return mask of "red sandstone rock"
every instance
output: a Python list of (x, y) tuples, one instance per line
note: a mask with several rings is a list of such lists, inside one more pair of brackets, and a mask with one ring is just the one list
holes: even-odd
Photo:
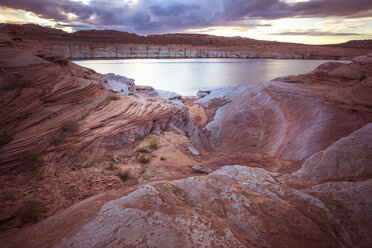
[(356, 62), (348, 64), (332, 66), (330, 71), (325, 70), (325, 66), (319, 67), (324, 71), (297, 76), (292, 76), (260, 84), (256, 87), (250, 88), (245, 91), (228, 105), (223, 115), (218, 118), (222, 120), (218, 129), (212, 130), (212, 140), (221, 150), (233, 152), (237, 151), (254, 152), (260, 151), (289, 160), (302, 160), (327, 147), (340, 138), (346, 136), (372, 121), (372, 89), (368, 81), (372, 76), (372, 63), (362, 64)]

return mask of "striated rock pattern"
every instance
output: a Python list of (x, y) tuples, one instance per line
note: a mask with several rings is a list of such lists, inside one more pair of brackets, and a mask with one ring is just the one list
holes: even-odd
[[(159, 98), (138, 98), (129, 96), (123, 97), (119, 100), (109, 100), (112, 93), (101, 85), (116, 83), (119, 88), (121, 77), (112, 75), (101, 76), (92, 70), (80, 67), (55, 54), (43, 53), (26, 46), (16, 46), (10, 42), (9, 45), (0, 47), (1, 58), (0, 63), (2, 70), (0, 76), (0, 134), (10, 134), (14, 139), (10, 143), (0, 147), (0, 167), (5, 168), (11, 168), (24, 164), (31, 164), (42, 163), (48, 166), (48, 171), (56, 171), (63, 167), (71, 168), (85, 166), (100, 161), (105, 155), (110, 154), (117, 149), (129, 149), (134, 142), (151, 132), (158, 132), (170, 129), (176, 129), (190, 137), (198, 148), (208, 147), (208, 143), (190, 117), (185, 108), (168, 100)], [(125, 85), (128, 90), (136, 90), (132, 81)]]
[[(371, 227), (364, 217), (370, 220), (371, 214), (368, 210), (371, 205), (369, 182), (356, 183), (344, 188), (332, 188), (321, 185), (310, 188), (305, 192), (291, 188), (274, 178), (272, 174), (262, 169), (236, 166), (223, 166), (206, 177), (190, 177), (182, 180), (154, 182), (121, 194), (104, 194), (75, 205), (67, 210), (17, 234), (9, 234), (0, 240), (7, 247), (25, 246), (30, 247), (50, 246), (63, 247), (172, 247), (181, 245), (187, 247), (288, 247), (288, 244), (297, 247), (368, 247), (370, 235), (366, 230), (359, 232), (351, 226), (344, 227), (350, 223), (349, 216), (353, 219), (351, 223), (364, 223), (365, 227)], [(326, 191), (338, 200), (342, 199), (349, 208), (338, 209), (334, 204), (326, 205), (312, 194), (322, 195)], [(358, 197), (367, 201), (367, 205), (357, 209), (348, 204)], [(349, 215), (341, 215), (341, 211), (347, 211)], [(354, 195), (347, 192), (359, 193)], [(58, 226), (67, 228), (53, 228)], [(356, 237), (362, 238), (360, 242)]]
[[(372, 119), (372, 54), (356, 57), (351, 64), (325, 63), (306, 75), (284, 77), (249, 88), (242, 87), (207, 89), (202, 92), (196, 112), (205, 107), (204, 118), (200, 118), (216, 151), (210, 150), (209, 141), (193, 122), (185, 106), (195, 99), (184, 100), (185, 105), (179, 104), (179, 96), (169, 92), (157, 91), (147, 86), (135, 86), (132, 80), (113, 74), (104, 76), (73, 64), (58, 54), (41, 51), (6, 34), (0, 36), (0, 136), (0, 169), (11, 176), (0, 176), (4, 183), (0, 191), (32, 179), (32, 189), (23, 190), (21, 197), (55, 197), (50, 190), (53, 186), (61, 189), (58, 197), (77, 197), (67, 191), (79, 191), (87, 188), (108, 189), (117, 184), (121, 190), (99, 194), (74, 205), (32, 226), (0, 232), (0, 247), (290, 247), (371, 247), (372, 237), (371, 123)], [(138, 171), (142, 176), (127, 184), (110, 176), (102, 177), (104, 168), (89, 167), (109, 156), (114, 167), (119, 158), (111, 156), (117, 151), (126, 168), (135, 168), (131, 164), (136, 157), (126, 158), (125, 154), (136, 147), (146, 153), (152, 138), (166, 130), (175, 131), (164, 133), (155, 145), (159, 149), (158, 164), (151, 164), (147, 167), (153, 174), (148, 173), (142, 164)], [(23, 177), (16, 170), (37, 167), (43, 164), (50, 176), (47, 180)], [(94, 31), (75, 34), (82, 40), (103, 33)], [(10, 215), (1, 214), (0, 224), (20, 215), (9, 210)], [(62, 40), (63, 33), (50, 29), (48, 34)], [(213, 120), (207, 124), (211, 109), (218, 107)], [(11, 201), (12, 195), (2, 195), (2, 201)], [(136, 35), (124, 34), (130, 39), (139, 39)], [(11, 206), (5, 203), (0, 208), (10, 210)], [(113, 97), (114, 92), (129, 96)], [(150, 182), (142, 181), (146, 172)], [(293, 172), (303, 161), (300, 171)], [(192, 170), (201, 174), (192, 177)], [(22, 38), (23, 32), (14, 32)], [(148, 133), (154, 133), (141, 141)]]
[(337, 63), (322, 65), (310, 74), (286, 77), (263, 83), (255, 87), (248, 88), (231, 102), (216, 112), (215, 121), (210, 123), (208, 127), (212, 132), (211, 139), (214, 145), (224, 151), (264, 152), (288, 160), (302, 160), (327, 147), (340, 138), (345, 136), (362, 127), (372, 121), (372, 67), (371, 54), (360, 58), (349, 64)]
[(266, 58), (289, 59), (344, 59), (351, 58), (370, 52), (369, 47), (361, 43), (350, 46), (320, 46), (257, 40), (239, 37), (222, 37), (210, 35), (194, 34), (172, 34), (141, 36), (133, 34), (111, 30), (92, 30), (80, 31), (70, 34), (57, 29), (47, 28), (31, 24), (21, 25), (11, 25), (1, 24), (0, 31), (16, 34), (18, 39), (22, 39), (30, 41), (43, 50), (52, 51), (71, 59), (117, 58)]
[(314, 182), (319, 181), (338, 180), (345, 179), (350, 180), (352, 179), (357, 180), (361, 178), (367, 178), (372, 176), (372, 166), (365, 166), (372, 163), (372, 123), (370, 123), (346, 137), (342, 138), (324, 150), (316, 153), (307, 159), (305, 161), (301, 169), (296, 172), (291, 174), (291, 178), (294, 178), (304, 180), (308, 180)]

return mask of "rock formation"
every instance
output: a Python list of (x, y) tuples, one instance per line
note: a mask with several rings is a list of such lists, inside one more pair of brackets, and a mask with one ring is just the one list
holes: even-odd
[(310, 74), (286, 77), (264, 83), (246, 90), (230, 103), (217, 111), (216, 118), (222, 121), (217, 121), (216, 129), (211, 128), (214, 145), (225, 151), (231, 152), (236, 151), (255, 152), (259, 151), (288, 160), (302, 160), (327, 147), (342, 137), (346, 136), (372, 121), (372, 88), (370, 81), (372, 77), (372, 54), (355, 59), (355, 62), (347, 64), (337, 63), (322, 65)]
[[(9, 45), (0, 47), (2, 58), (0, 65), (3, 69), (1, 76), (1, 104), (0, 133), (10, 133), (14, 139), (10, 144), (1, 147), (0, 164), (1, 168), (12, 168), (26, 162), (30, 162), (27, 154), (38, 154), (37, 158), (48, 164), (49, 170), (56, 171), (65, 166), (83, 166), (96, 161), (118, 148), (130, 147), (137, 140), (151, 132), (162, 131), (172, 127), (188, 134), (197, 146), (201, 147), (208, 146), (206, 141), (193, 123), (187, 112), (181, 105), (159, 98), (139, 98), (127, 96), (117, 100), (110, 100), (111, 92), (101, 85), (105, 84), (121, 93), (123, 84), (128, 92), (136, 90), (131, 80), (127, 84), (119, 82), (123, 77), (111, 75), (102, 76), (89, 69), (83, 68), (64, 60), (58, 55), (52, 56), (26, 48), (13, 47)], [(71, 125), (76, 127), (65, 127)]]
[[(38, 44), (26, 43), (19, 40), (25, 33), (13, 32), (11, 36), (8, 31), (0, 36), (0, 158), (1, 182), (0, 247), (271, 247), (372, 247), (372, 210), (371, 147), (372, 127), (372, 54), (356, 57), (351, 64), (325, 63), (306, 75), (281, 77), (254, 87), (243, 86), (205, 89), (200, 92), (200, 99), (182, 98), (178, 95), (144, 86), (135, 86), (133, 80), (117, 75), (101, 75), (89, 69), (78, 66), (58, 54), (40, 50)], [(48, 33), (57, 40), (64, 34), (51, 29)], [(98, 32), (76, 34), (83, 39)], [(126, 35), (133, 40), (137, 39), (136, 35)]]
[(350, 47), (346, 46), (337, 47), (333, 45), (325, 46), (320, 46), (257, 40), (239, 37), (222, 37), (209, 35), (191, 34), (172, 34), (141, 36), (124, 32), (109, 30), (96, 30), (80, 31), (70, 34), (57, 29), (47, 28), (31, 24), (23, 25), (8, 25), (4, 24), (0, 26), (1, 30), (18, 34), (18, 38), (30, 41), (43, 50), (54, 52), (71, 59), (119, 58), (267, 58), (290, 59), (346, 59), (368, 53), (370, 50), (363, 42), (359, 47), (357, 43)]
[[(371, 235), (368, 231), (372, 224), (364, 219), (371, 219), (370, 209), (372, 202), (369, 196), (371, 180), (360, 183), (350, 183), (344, 188), (331, 188), (322, 184), (303, 191), (294, 189), (287, 186), (265, 170), (239, 166), (225, 166), (211, 173), (206, 177), (192, 177), (180, 180), (154, 182), (123, 193), (106, 193), (80, 203), (18, 234), (10, 234), (4, 247), (14, 247), (25, 244), (29, 247), (51, 246), (62, 247), (102, 246), (109, 247), (173, 247), (181, 244), (186, 247), (212, 247), (216, 246), (229, 247), (285, 247), (289, 245), (299, 247), (369, 247)], [(328, 206), (312, 194), (320, 196), (325, 193), (332, 194), (335, 199), (342, 199), (349, 208), (340, 210), (333, 205)], [(363, 232), (358, 232), (358, 225), (345, 228), (350, 222), (346, 216), (337, 214), (345, 210), (351, 215), (353, 224), (364, 223)], [(356, 207), (350, 205), (354, 198), (367, 200), (366, 204)], [(357, 195), (349, 194), (348, 190), (359, 194)]]

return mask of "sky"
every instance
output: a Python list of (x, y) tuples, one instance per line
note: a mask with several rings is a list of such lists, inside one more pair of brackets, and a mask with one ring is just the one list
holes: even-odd
[(270, 40), (311, 44), (328, 44), (345, 42), (349, 40), (372, 39), (372, 0), (0, 0), (0, 23), (34, 23), (50, 27), (59, 28), (68, 32), (90, 29), (110, 29), (136, 33), (141, 35), (171, 33), (197, 33), (227, 36), (238, 36), (262, 40)]

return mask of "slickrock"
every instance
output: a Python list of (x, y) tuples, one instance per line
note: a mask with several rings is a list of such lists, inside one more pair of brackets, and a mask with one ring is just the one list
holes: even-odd
[[(105, 82), (109, 84), (114, 81), (118, 82), (123, 79), (119, 76), (109, 75), (105, 78), (92, 70), (80, 67), (64, 60), (58, 55), (44, 54), (39, 51), (35, 52), (31, 47), (9, 45), (0, 47), (2, 57), (0, 65), (3, 69), (1, 73), (0, 128), (0, 133), (10, 134), (13, 138), (12, 142), (0, 147), (0, 168), (13, 168), (20, 165), (41, 162), (48, 166), (48, 171), (60, 171), (61, 167), (76, 168), (98, 162), (118, 149), (129, 149), (134, 142), (151, 132), (157, 132), (175, 128), (188, 135), (198, 148), (206, 147), (208, 143), (190, 117), (185, 108), (168, 100), (159, 98), (140, 98), (125, 96), (118, 100), (110, 100), (111, 92), (102, 86)], [(128, 83), (128, 90), (134, 90), (134, 84)]]
[(372, 121), (372, 86), (370, 82), (372, 75), (372, 65), (368, 55), (348, 64), (330, 64), (322, 65), (312, 73), (296, 76), (290, 76), (263, 83), (257, 86), (249, 88), (242, 93), (230, 103), (217, 111), (215, 117), (216, 121), (210, 123), (207, 128), (212, 131), (211, 138), (212, 143), (223, 151), (230, 151), (263, 152), (289, 160), (302, 160), (327, 147), (342, 137), (346, 136)]
[(116, 75), (113, 73), (109, 73), (104, 75), (104, 76), (106, 80), (104, 80), (103, 85), (108, 89), (110, 89), (119, 94), (119, 95), (126, 96), (130, 94), (135, 94), (136, 90), (135, 83), (134, 85), (134, 80), (129, 78), (123, 77), (125, 76)]
[[(229, 247), (286, 247), (290, 244), (297, 247), (351, 247), (356, 244), (364, 245), (356, 240), (348, 239), (355, 230), (344, 229), (340, 222), (339, 216), (335, 216), (323, 202), (311, 195), (291, 188), (276, 179), (268, 172), (262, 169), (245, 167), (237, 166), (225, 166), (207, 176), (191, 177), (180, 180), (155, 182), (135, 188), (120, 195), (104, 194), (87, 200), (76, 205), (21, 232), (3, 235), (0, 242), (6, 247), (24, 246), (31, 247), (49, 246), (64, 247), (94, 247), (98, 246), (113, 247), (172, 247), (182, 245), (186, 247), (212, 247), (216, 246)], [(357, 221), (361, 221), (362, 216), (358, 216), (358, 209), (348, 209), (357, 216)], [(345, 201), (351, 201), (353, 196), (345, 195)], [(359, 234), (365, 240), (369, 233)], [(106, 199), (114, 196), (115, 200)], [(81, 216), (81, 212), (87, 213)]]
[(348, 180), (360, 180), (360, 178), (368, 178), (372, 176), (372, 123), (369, 124), (347, 136), (342, 138), (324, 150), (316, 153), (307, 159), (306, 159), (301, 168), (301, 169), (291, 174), (290, 178), (302, 180), (307, 180), (312, 182), (323, 181)]
[[(105, 76), (73, 64), (60, 55), (35, 49), (39, 45), (21, 42), (25, 30), (13, 32), (17, 37), (6, 35), (0, 35), (0, 134), (3, 140), (0, 146), (1, 192), (8, 193), (1, 196), (0, 247), (289, 247), (371, 247), (372, 211), (371, 149), (372, 115), (372, 54), (355, 58), (352, 63), (325, 63), (306, 75), (284, 77), (252, 87), (243, 86), (205, 90), (198, 103), (192, 103), (195, 99), (182, 99), (185, 105), (177, 104), (180, 96), (146, 87), (135, 86), (132, 80), (113, 74)], [(38, 200), (45, 219), (31, 226), (22, 226), (22, 209), (14, 202), (34, 198)], [(100, 39), (106, 39), (99, 30), (73, 34), (79, 41), (100, 35)], [(48, 28), (46, 37), (61, 41), (64, 34)], [(119, 34), (110, 30), (110, 36), (135, 40), (141, 38), (132, 34)], [(98, 44), (102, 54), (111, 48)], [(193, 119), (202, 127), (209, 137), (199, 130)], [(46, 175), (39, 175), (41, 168), (46, 169)], [(169, 37), (184, 40), (183, 35)], [(87, 199), (95, 193), (111, 190)], [(191, 36), (193, 42), (200, 42), (197, 37)], [(29, 212), (25, 212), (37, 219), (36, 213)], [(187, 109), (193, 109), (192, 119)], [(10, 27), (0, 25), (1, 30)]]

